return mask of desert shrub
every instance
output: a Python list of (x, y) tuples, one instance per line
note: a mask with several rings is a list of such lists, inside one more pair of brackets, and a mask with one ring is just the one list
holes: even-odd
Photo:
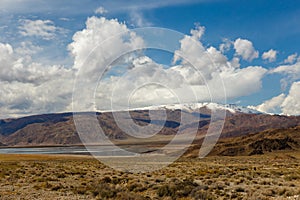
[(300, 178), (298, 175), (288, 175), (290, 176), (285, 176), (284, 180), (285, 179), (287, 181), (291, 181), (296, 180)]
[(245, 192), (245, 189), (241, 187), (239, 187), (234, 190), (237, 192)]
[(278, 194), (281, 196), (285, 194), (287, 190), (285, 189), (287, 188), (282, 188), (284, 189), (279, 190)]
[(194, 188), (191, 193), (190, 196), (195, 199), (202, 200), (211, 200), (215, 199), (213, 195), (208, 192), (203, 190), (202, 187), (198, 186), (199, 187)]
[(155, 182), (158, 183), (164, 182), (164, 180), (162, 179), (155, 179)]
[(58, 185), (56, 185), (51, 188), (52, 191), (58, 191), (58, 190), (63, 188), (64, 187), (60, 184)]
[(116, 198), (118, 192), (121, 192), (121, 189), (118, 189), (113, 185), (105, 183), (101, 183), (95, 184), (95, 183), (86, 187), (86, 191), (87, 190), (92, 193), (95, 197), (99, 197), (101, 199), (105, 199), (114, 198), (112, 199)]
[(58, 181), (58, 179), (54, 177), (48, 176), (47, 178), (46, 176), (46, 181)]
[(159, 197), (170, 196), (172, 195), (172, 192), (170, 187), (168, 186), (170, 185), (163, 185), (157, 189), (157, 194)]
[(117, 177), (113, 177), (111, 181), (112, 183), (112, 184), (116, 185), (121, 183), (122, 182), (122, 178)]
[(43, 182), (35, 185), (32, 187), (37, 190), (44, 189), (48, 189), (53, 187), (51, 184), (46, 181), (47, 182)]
[(60, 174), (56, 174), (57, 178), (65, 178), (67, 176), (65, 174), (61, 173)]
[(239, 197), (238, 196), (236, 193), (232, 193), (231, 196), (232, 199), (235, 198)]
[(126, 192), (122, 192), (118, 193), (115, 199), (118, 200), (146, 200), (149, 198), (146, 198), (140, 195), (132, 193)]
[(84, 195), (87, 191), (87, 188), (83, 186), (81, 186), (73, 188), (73, 192), (76, 194)]
[(110, 177), (106, 176), (102, 179), (101, 178), (101, 182), (104, 183), (111, 183), (112, 181), (112, 179)]
[(160, 197), (170, 196), (173, 199), (181, 198), (182, 197), (186, 197), (190, 195), (190, 194), (197, 185), (198, 184), (194, 183), (193, 179), (186, 179), (182, 181), (177, 183), (170, 183), (166, 185), (161, 185), (163, 186), (158, 187), (157, 191), (157, 195)]
[(147, 189), (140, 183), (137, 183), (133, 182), (135, 183), (131, 183), (127, 185), (128, 190), (131, 191), (137, 192), (141, 192)]
[(218, 184), (216, 188), (219, 190), (224, 190), (224, 186), (219, 184)]

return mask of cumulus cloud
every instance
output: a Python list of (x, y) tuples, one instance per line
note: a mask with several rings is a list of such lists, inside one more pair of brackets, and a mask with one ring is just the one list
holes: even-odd
[[(183, 102), (188, 102), (196, 98), (192, 97), (195, 93), (198, 101), (211, 101), (211, 95), (215, 96), (215, 100), (222, 99), (223, 83), (228, 98), (233, 98), (248, 95), (257, 91), (261, 88), (261, 80), (267, 70), (259, 66), (240, 67), (239, 58), (235, 56), (231, 61), (219, 50), (212, 46), (206, 47), (200, 41), (206, 29), (199, 24), (180, 40), (180, 48), (175, 52), (172, 65), (167, 67), (155, 62), (141, 51), (133, 52), (123, 55), (124, 52), (129, 52), (135, 49), (142, 49), (146, 46), (143, 37), (128, 28), (126, 24), (120, 22), (116, 19), (107, 19), (103, 17), (89, 17), (86, 22), (86, 27), (82, 30), (75, 33), (68, 48), (74, 60), (73, 66), (69, 69), (59, 65), (45, 65), (41, 63), (37, 63), (32, 60), (31, 55), (38, 51), (32, 43), (25, 43), (14, 50), (11, 45), (0, 43), (0, 90), (1, 94), (0, 107), (1, 112), (9, 115), (26, 113), (63, 112), (71, 109), (74, 75), (77, 75), (79, 95), (72, 104), (84, 106), (75, 108), (81, 110), (95, 110), (94, 98), (96, 98), (96, 108), (100, 110), (110, 109), (112, 101), (118, 108), (127, 107), (129, 102), (133, 107), (145, 106), (151, 104), (158, 104), (177, 103), (179, 96)], [(235, 47), (237, 54), (248, 60), (252, 59), (256, 56), (251, 41), (249, 46), (249, 41), (242, 39)], [(44, 38), (50, 38), (56, 33), (47, 29), (46, 33), (40, 34), (44, 31), (31, 32), (31, 36), (43, 35)], [(111, 55), (122, 55), (109, 63)], [(252, 46), (252, 53), (247, 50)]]
[(30, 55), (21, 55), (15, 52), (11, 45), (0, 43), (0, 51), (1, 55), (0, 62), (0, 91), (1, 95), (0, 104), (0, 110), (1, 112), (0, 117), (15, 116), (19, 115), (30, 114), (65, 111), (70, 102), (73, 72), (71, 69), (67, 69), (60, 65), (48, 66), (33, 62)]
[[(224, 82), (227, 97), (229, 98), (233, 98), (243, 96), (247, 96), (254, 93), (258, 91), (262, 88), (262, 79), (266, 73), (268, 71), (264, 68), (259, 66), (251, 66), (244, 68), (240, 69), (230, 70), (230, 69), (222, 71), (220, 74)], [(216, 87), (216, 91), (218, 91), (217, 89)]]
[[(116, 55), (122, 55), (126, 52), (136, 49), (142, 49), (144, 46), (144, 42), (142, 38), (127, 28), (126, 24), (118, 22), (117, 18), (109, 20), (103, 17), (89, 17), (86, 22), (86, 28), (81, 31), (76, 32), (73, 37), (73, 41), (68, 47), (74, 58), (74, 69), (80, 70), (80, 78), (85, 86), (86, 97), (93, 94), (90, 90), (94, 90), (93, 85), (99, 78), (103, 74), (110, 69), (110, 65), (112, 65), (108, 59)], [(83, 109), (93, 109), (92, 105), (87, 97), (73, 103), (84, 107)], [(121, 62), (120, 58), (116, 57), (113, 61), (117, 61)], [(122, 63), (116, 63), (114, 64), (125, 65)]]
[(282, 104), (282, 112), (283, 114), (292, 115), (300, 115), (300, 82), (294, 82), (291, 87), (289, 93)]
[(222, 42), (219, 46), (219, 50), (223, 53), (224, 53), (230, 50), (230, 49), (232, 45), (232, 41), (230, 41), (230, 40), (225, 38), (224, 40), (223, 38), (223, 44)]
[(276, 60), (277, 54), (278, 52), (275, 50), (271, 49), (268, 51), (263, 53), (262, 55), (262, 59), (267, 60), (270, 62), (274, 62)]
[(94, 10), (95, 14), (101, 14), (102, 15), (107, 13), (108, 11), (103, 7), (102, 6), (98, 7), (95, 11)]
[(270, 70), (270, 73), (277, 73), (285, 75), (285, 76), (281, 81), (282, 88), (284, 89), (290, 84), (295, 81), (300, 79), (300, 62), (296, 62), (295, 64), (287, 65), (283, 65), (279, 66), (274, 69)]
[(255, 107), (256, 110), (267, 113), (280, 113), (281, 111), (281, 106), (284, 101), (286, 97), (285, 94), (281, 94), (279, 95), (274, 97), (262, 103), (262, 104)]
[(141, 37), (137, 36), (134, 32), (130, 31), (124, 23), (119, 23), (117, 19), (113, 19), (109, 20), (103, 17), (99, 18), (95, 17), (89, 17), (86, 22), (86, 28), (81, 31), (76, 32), (73, 36), (73, 42), (69, 44), (68, 48), (72, 54), (74, 58), (74, 68), (77, 69), (81, 68), (84, 63), (88, 58), (89, 63), (84, 64), (89, 65), (89, 69), (87, 71), (93, 72), (93, 69), (100, 67), (104, 68), (108, 66), (101, 66), (105, 60), (109, 55), (118, 55), (118, 51), (121, 54), (131, 49), (142, 48), (144, 47), (144, 43)]
[(54, 22), (50, 20), (32, 20), (26, 19), (20, 21), (20, 26), (18, 27), (20, 31), (20, 34), (24, 36), (34, 36), (39, 37), (45, 40), (50, 40), (55, 38), (56, 34), (56, 33), (64, 31), (62, 30), (64, 29), (55, 26)]
[[(76, 72), (80, 69), (86, 69), (84, 76), (88, 82), (81, 86), (88, 88), (90, 83), (95, 83), (99, 77), (94, 72), (97, 67), (102, 67), (104, 71), (107, 66), (100, 65), (106, 61), (106, 57), (111, 53), (116, 53), (131, 49), (143, 47), (143, 40), (133, 32), (129, 31), (125, 24), (120, 23), (116, 20), (108, 20), (104, 18), (91, 17), (87, 20), (85, 29), (74, 34), (73, 41), (68, 47), (74, 59), (74, 64), (70, 69), (60, 65), (47, 65), (33, 61), (31, 55), (39, 51), (39, 47), (35, 46), (30, 42), (25, 42), (15, 49), (9, 44), (4, 44), (0, 43), (0, 92), (2, 97), (0, 103), (1, 118), (9, 116), (14, 116), (28, 114), (71, 111), (73, 86), (73, 82)], [(42, 28), (41, 31), (26, 32), (26, 34), (43, 36), (45, 40), (52, 38), (55, 31), (51, 28), (46, 30)], [(95, 51), (86, 66), (81, 66), (93, 49), (98, 47), (99, 51)], [(111, 37), (108, 43), (102, 43)], [(88, 111), (91, 107), (85, 107)]]
[[(261, 81), (262, 77), (266, 74), (267, 70), (262, 67), (258, 66), (251, 66), (244, 68), (239, 68), (239, 61), (236, 57), (232, 61), (228, 61), (227, 57), (220, 51), (213, 47), (205, 48), (199, 40), (204, 33), (204, 27), (199, 26), (195, 29), (191, 31), (192, 36), (185, 36), (181, 41), (181, 48), (175, 52), (174, 61), (177, 61), (181, 57), (186, 59), (193, 63), (197, 64), (194, 66), (201, 75), (198, 79), (198, 86), (208, 84), (212, 93), (216, 96), (220, 93), (222, 93), (222, 86), (216, 77), (219, 76), (223, 80), (226, 91), (227, 98), (231, 98), (248, 95), (253, 93), (257, 91), (261, 88)], [(183, 60), (181, 65), (188, 65), (188, 63)], [(204, 92), (197, 91), (201, 94)], [(195, 88), (200, 88), (203, 90), (200, 86)]]
[(234, 44), (234, 48), (236, 52), (237, 55), (241, 56), (244, 60), (251, 61), (256, 58), (258, 58), (259, 54), (258, 51), (255, 50), (251, 41), (244, 39), (239, 38), (235, 40)]
[(298, 55), (299, 54), (295, 53), (293, 54), (288, 56), (284, 61), (284, 63), (293, 64), (295, 62)]
[(65, 69), (60, 66), (56, 65), (52, 66), (44, 66), (39, 63), (32, 62), (31, 58), (27, 56), (23, 57), (15, 54), (13, 48), (8, 44), (4, 44), (0, 43), (0, 51), (3, 56), (1, 57), (0, 62), (0, 80), (5, 81), (10, 83), (17, 82), (27, 83), (38, 84), (46, 80), (48, 80), (59, 74), (63, 74)]
[[(130, 70), (122, 76), (114, 76), (110, 79), (103, 82), (101, 87), (99, 87), (98, 93), (102, 98), (99, 100), (103, 102), (105, 96), (108, 101), (113, 101), (114, 109), (118, 108), (119, 109), (128, 107), (128, 100), (130, 100), (130, 104), (134, 107), (145, 106), (151, 104), (158, 104), (173, 103), (177, 101), (176, 96), (172, 95), (172, 91), (181, 94), (180, 91), (181, 87), (184, 85), (185, 81), (181, 74), (171, 68), (165, 70), (162, 65), (158, 64), (146, 56), (142, 56), (134, 59)], [(108, 105), (101, 104), (99, 108), (104, 107)], [(187, 96), (185, 100), (189, 100)]]
[(213, 67), (209, 57), (208, 56), (205, 48), (200, 41), (199, 41), (204, 33), (205, 29), (205, 27), (199, 25), (194, 29), (190, 30), (191, 35), (185, 35), (183, 39), (180, 42), (181, 45), (179, 50), (176, 50), (174, 54), (173, 63), (175, 63), (181, 60), (182, 65), (189, 65), (189, 63), (197, 63), (196, 67), (203, 75), (205, 79), (211, 78), (211, 72)]
[[(145, 55), (124, 55), (116, 60), (116, 62), (109, 66), (105, 66), (105, 60), (109, 55), (120, 54), (131, 49), (140, 48), (144, 46), (143, 38), (128, 29), (126, 25), (115, 20), (110, 20), (103, 18), (90, 17), (87, 21), (85, 29), (76, 33), (73, 37), (73, 42), (68, 46), (74, 57), (74, 67), (80, 71), (83, 82), (86, 86), (79, 94), (82, 98), (78, 97), (78, 101), (75, 105), (82, 104), (91, 110), (94, 105), (90, 102), (83, 103), (85, 100), (89, 100), (88, 93), (95, 94), (89, 89), (88, 84), (98, 80), (99, 76), (100, 68), (106, 68), (101, 71), (109, 77), (104, 75), (98, 85), (97, 91), (95, 95), (97, 99), (97, 108), (101, 110), (111, 109), (111, 102), (120, 109), (128, 106), (129, 98), (133, 107), (145, 106), (150, 104), (159, 104), (176, 103), (178, 95), (186, 102), (195, 100), (194, 93), (199, 101), (211, 101), (211, 95), (214, 95), (214, 100), (222, 100), (223, 82), (219, 81), (223, 78), (228, 98), (248, 95), (261, 89), (261, 80), (267, 70), (258, 66), (252, 66), (240, 69), (238, 57), (229, 62), (227, 57), (220, 51), (213, 47), (206, 48), (200, 41), (205, 31), (204, 27), (197, 24), (195, 28), (190, 31), (191, 35), (185, 35), (180, 41), (180, 47), (175, 53), (173, 60), (173, 64), (167, 68), (160, 64), (155, 62)], [(88, 63), (84, 62), (89, 55)], [(116, 73), (117, 71), (126, 72), (120, 74)], [(106, 56), (105, 53), (112, 53)], [(110, 45), (105, 45), (106, 41)], [(92, 54), (91, 49), (95, 49)], [(187, 91), (192, 91), (189, 95)], [(92, 99), (95, 96), (90, 95)]]
[(283, 65), (279, 66), (272, 70), (271, 69), (271, 73), (280, 73), (291, 76), (292, 79), (296, 79), (300, 78), (300, 62), (297, 62), (297, 63), (290, 65)]
[(300, 82), (294, 82), (291, 86), (288, 94), (287, 95), (283, 94), (281, 94), (272, 98), (271, 99), (264, 102), (260, 105), (253, 107), (254, 108), (260, 111), (268, 113), (272, 113), (288, 115), (300, 115), (300, 100), (299, 102), (300, 96)]
[(203, 35), (204, 35), (205, 31), (205, 27), (200, 25), (201, 24), (197, 23), (196, 22), (195, 27), (194, 29), (191, 29), (190, 33), (193, 39), (198, 40), (200, 40)]
[(24, 41), (26, 42), (21, 42), (19, 48), (18, 46), (15, 50), (17, 54), (25, 56), (27, 55), (31, 55), (35, 54), (39, 52), (43, 49), (42, 47), (35, 45), (31, 42), (29, 41)]

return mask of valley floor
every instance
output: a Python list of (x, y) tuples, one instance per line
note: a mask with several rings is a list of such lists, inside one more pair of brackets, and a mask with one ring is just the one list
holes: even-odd
[(133, 173), (116, 171), (102, 164), (97, 160), (89, 156), (42, 155), (12, 155), (4, 154), (0, 155), (0, 199), (85, 199), (207, 199), (300, 199), (300, 152), (292, 151), (286, 151), (254, 156), (225, 157), (213, 156), (202, 159), (182, 158), (169, 166), (157, 171), (146, 173)]

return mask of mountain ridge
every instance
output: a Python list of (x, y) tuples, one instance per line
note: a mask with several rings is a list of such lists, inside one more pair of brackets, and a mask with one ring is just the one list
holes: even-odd
[[(244, 136), (272, 129), (287, 129), (293, 127), (300, 126), (300, 116), (271, 115), (252, 111), (253, 110), (241, 109), (240, 107), (231, 105), (226, 107), (218, 104), (194, 104), (184, 105), (175, 104), (167, 106), (163, 105), (158, 108), (156, 107), (138, 109), (129, 111), (131, 118), (137, 125), (144, 126), (151, 124), (155, 126), (163, 125), (163, 128), (159, 131), (158, 135), (165, 136), (174, 136), (178, 131), (181, 124), (181, 114), (189, 116), (189, 121), (181, 127), (182, 134), (186, 134), (190, 133), (192, 127), (198, 126), (197, 137), (204, 137), (210, 125), (214, 125), (211, 121), (211, 109), (225, 110), (226, 116), (223, 129), (220, 138), (231, 138)], [(48, 145), (75, 145), (82, 144), (74, 123), (74, 118), (73, 113), (56, 113), (52, 114), (34, 115), (14, 119), (13, 118), (0, 120), (0, 144), (11, 146), (25, 146)], [(112, 140), (124, 141), (131, 138), (118, 126), (114, 119), (114, 113), (122, 113), (126, 111), (117, 111), (113, 113), (108, 112), (97, 112), (96, 116), (103, 131)], [(167, 118), (165, 122), (157, 119), (150, 119), (149, 111), (156, 113), (160, 113), (163, 108), (166, 112)], [(87, 114), (90, 112), (78, 113), (79, 114)]]

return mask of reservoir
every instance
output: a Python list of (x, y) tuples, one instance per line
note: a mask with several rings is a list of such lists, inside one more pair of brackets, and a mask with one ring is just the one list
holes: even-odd
[(92, 154), (96, 156), (132, 156), (136, 155), (135, 153), (122, 150), (123, 149), (115, 149), (114, 147), (108, 146), (88, 146), (87, 148), (84, 146), (61, 146), (59, 147), (4, 147), (0, 148), (0, 154), (67, 154), (88, 155)]

